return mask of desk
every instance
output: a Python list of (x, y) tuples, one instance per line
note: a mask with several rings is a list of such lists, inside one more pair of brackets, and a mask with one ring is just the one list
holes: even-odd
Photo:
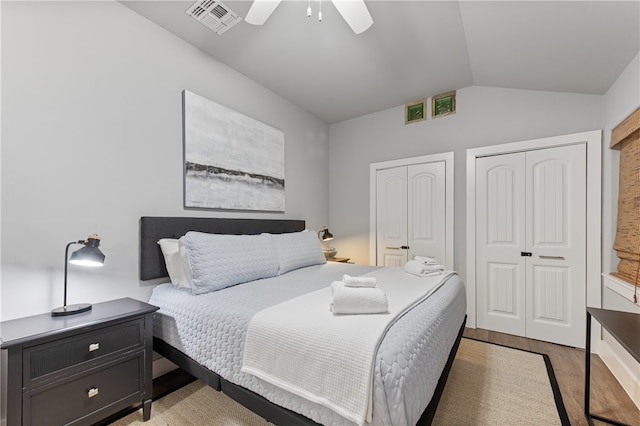
[(636, 361), (640, 362), (640, 314), (631, 313), (588, 307), (586, 315), (586, 349), (585, 372), (585, 414), (590, 425), (593, 425), (593, 419), (616, 425), (625, 425), (622, 423), (590, 413), (589, 405), (590, 403), (590, 366), (591, 344), (591, 321), (592, 317), (596, 319), (606, 331), (620, 343), (623, 348), (629, 352)]

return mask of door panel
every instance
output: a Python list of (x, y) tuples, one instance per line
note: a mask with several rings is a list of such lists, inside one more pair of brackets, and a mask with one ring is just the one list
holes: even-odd
[(400, 248), (407, 245), (407, 171), (406, 167), (379, 170), (376, 175), (377, 183), (376, 215), (377, 227), (377, 264), (383, 266), (403, 266), (407, 260), (406, 250)]
[(578, 347), (584, 347), (584, 335), (586, 296), (586, 145), (575, 145), (527, 152), (527, 211), (531, 214), (527, 224), (527, 250), (533, 254), (527, 266), (532, 285), (528, 287), (527, 306), (528, 314), (527, 337)]
[(525, 258), (519, 255), (525, 245), (525, 231), (524, 227), (525, 209), (525, 197), (523, 192), (525, 175), (525, 154), (517, 153), (476, 159), (476, 167), (477, 209), (476, 213), (477, 245), (476, 249), (477, 321), (478, 327), (524, 336), (525, 330)]
[(488, 263), (488, 270), (487, 278), (488, 287), (488, 313), (513, 317), (518, 317), (518, 301), (522, 296), (518, 287), (518, 273), (519, 265), (509, 264)]
[(408, 244), (409, 248), (408, 255), (409, 260), (416, 255), (435, 257), (440, 263), (444, 264), (446, 257), (446, 219), (445, 214), (446, 210), (445, 197), (445, 162), (428, 163), (408, 166), (407, 170), (408, 182)]
[(534, 277), (533, 282), (533, 321), (546, 322), (556, 325), (561, 324), (567, 324), (566, 320), (569, 307), (567, 303), (570, 290), (569, 268), (563, 267), (538, 266), (533, 268)]

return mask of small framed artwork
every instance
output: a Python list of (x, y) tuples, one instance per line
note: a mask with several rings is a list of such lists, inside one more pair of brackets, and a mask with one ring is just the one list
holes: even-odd
[(432, 118), (455, 114), (456, 110), (456, 91), (452, 91), (446, 93), (435, 96), (432, 97)]
[(426, 107), (425, 109), (426, 102), (426, 98), (412, 103), (405, 104), (405, 124), (421, 121), (426, 119)]

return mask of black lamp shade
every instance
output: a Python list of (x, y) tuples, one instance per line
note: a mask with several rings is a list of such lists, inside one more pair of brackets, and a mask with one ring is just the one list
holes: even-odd
[(328, 228), (325, 227), (321, 232), (320, 230), (321, 234), (320, 237), (322, 241), (328, 241), (333, 239), (334, 238), (332, 234), (329, 232)]
[(101, 266), (104, 264), (105, 256), (98, 247), (99, 245), (99, 239), (93, 238), (88, 238), (86, 245), (78, 250), (72, 253), (69, 262), (73, 264), (84, 266)]

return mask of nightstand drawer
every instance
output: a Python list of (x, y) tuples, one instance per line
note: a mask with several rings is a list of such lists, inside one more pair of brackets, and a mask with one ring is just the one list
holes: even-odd
[[(144, 390), (143, 372), (144, 360), (144, 352), (140, 352), (134, 356), (114, 361), (104, 366), (91, 370), (87, 373), (32, 390), (24, 394), (24, 425), (31, 425), (92, 424), (95, 419), (105, 415), (109, 415), (108, 411), (113, 411), (129, 401), (129, 405), (139, 400)], [(112, 404), (114, 410), (110, 409)]]
[(121, 351), (138, 347), (142, 348), (144, 344), (144, 322), (143, 317), (135, 320), (97, 329), (61, 340), (27, 348), (23, 352), (23, 362), (25, 366), (23, 380), (23, 386), (26, 388), (31, 386), (55, 373), (65, 374), (65, 369)]

